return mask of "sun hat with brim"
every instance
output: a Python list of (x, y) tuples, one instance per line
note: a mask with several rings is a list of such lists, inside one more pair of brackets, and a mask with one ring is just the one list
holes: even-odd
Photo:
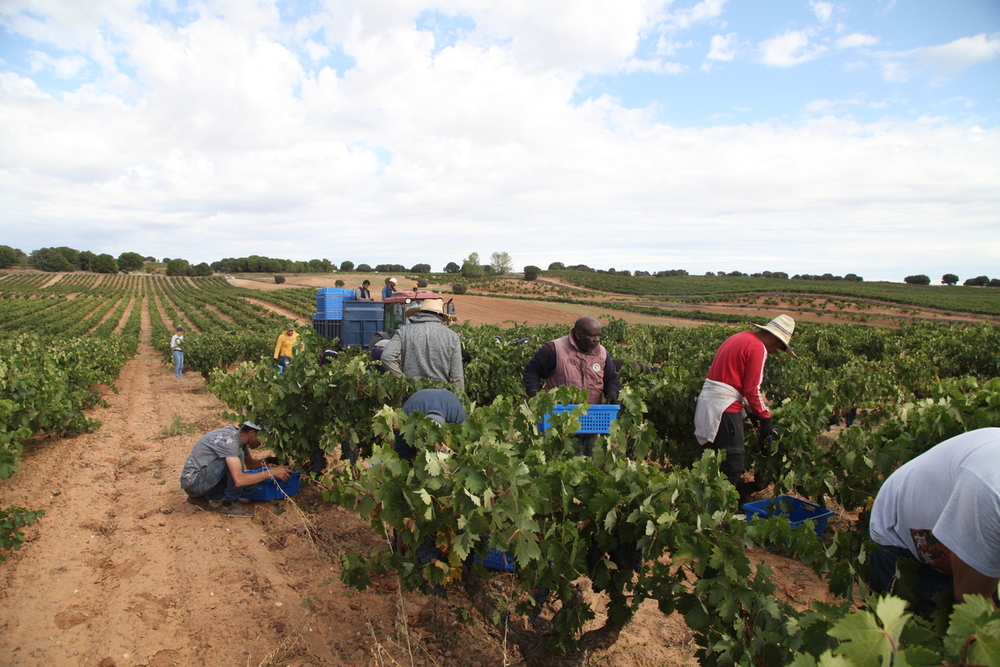
[(256, 424), (249, 421), (245, 421), (243, 425), (249, 428), (259, 431), (263, 431), (266, 433), (270, 431)]
[(795, 324), (794, 319), (788, 315), (782, 314), (773, 319), (766, 325), (761, 325), (754, 323), (749, 323), (760, 330), (766, 331), (772, 334), (780, 340), (785, 351), (794, 358), (798, 358), (790, 348), (790, 340), (794, 332)]
[(447, 315), (445, 314), (443, 301), (437, 299), (426, 299), (419, 304), (407, 309), (405, 316), (409, 318), (418, 312), (430, 312), (442, 316)]

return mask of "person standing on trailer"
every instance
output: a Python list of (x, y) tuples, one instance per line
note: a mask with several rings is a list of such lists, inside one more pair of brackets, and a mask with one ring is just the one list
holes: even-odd
[(361, 284), (361, 285), (354, 290), (355, 300), (360, 301), (373, 301), (370, 291), (370, 281), (366, 279)]
[(391, 297), (396, 291), (396, 287), (397, 281), (394, 277), (390, 277), (386, 282), (385, 286), (382, 290), (382, 300), (384, 301)]

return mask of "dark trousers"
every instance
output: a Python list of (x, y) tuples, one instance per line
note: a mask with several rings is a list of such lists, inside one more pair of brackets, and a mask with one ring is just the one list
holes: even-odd
[(934, 600), (935, 596), (944, 591), (948, 592), (947, 602), (953, 601), (953, 580), (935, 569), (916, 559), (908, 549), (894, 546), (878, 545), (879, 549), (870, 554), (869, 560), (873, 570), (868, 584), (874, 593), (890, 592), (908, 601), (916, 612), (922, 615), (926, 615), (933, 611), (937, 605)]
[(724, 450), (727, 455), (720, 467), (720, 471), (725, 474), (730, 483), (736, 486), (741, 480), (744, 468), (745, 449), (744, 436), (744, 421), (740, 413), (723, 413), (718, 432), (714, 441), (707, 445), (718, 450)]

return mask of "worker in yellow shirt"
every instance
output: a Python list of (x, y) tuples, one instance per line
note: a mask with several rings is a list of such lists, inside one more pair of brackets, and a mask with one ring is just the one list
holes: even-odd
[(292, 357), (296, 350), (301, 348), (300, 338), (292, 323), (289, 323), (284, 333), (280, 334), (277, 340), (273, 355), (279, 365), (283, 370), (290, 362)]

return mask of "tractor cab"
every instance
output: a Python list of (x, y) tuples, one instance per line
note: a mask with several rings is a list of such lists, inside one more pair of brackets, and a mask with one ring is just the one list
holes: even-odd
[(391, 337), (395, 331), (409, 322), (405, 315), (407, 311), (419, 305), (426, 300), (437, 300), (441, 301), (449, 322), (457, 321), (456, 310), (453, 300), (449, 299), (446, 303), (442, 296), (434, 292), (415, 289), (413, 290), (399, 290), (387, 299), (383, 300), (383, 333), (383, 337)]

